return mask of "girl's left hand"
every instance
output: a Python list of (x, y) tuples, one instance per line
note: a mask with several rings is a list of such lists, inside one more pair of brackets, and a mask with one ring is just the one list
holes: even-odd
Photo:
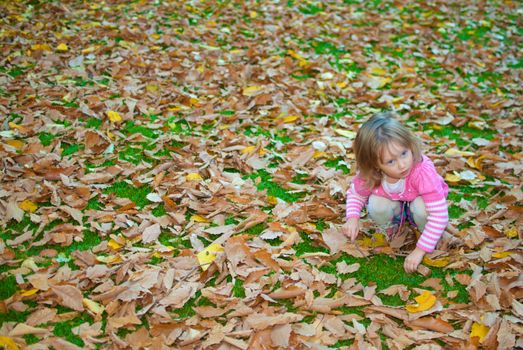
[(404, 268), (407, 273), (412, 273), (416, 271), (418, 266), (421, 262), (423, 258), (426, 253), (425, 251), (417, 247), (406, 257), (404, 264)]

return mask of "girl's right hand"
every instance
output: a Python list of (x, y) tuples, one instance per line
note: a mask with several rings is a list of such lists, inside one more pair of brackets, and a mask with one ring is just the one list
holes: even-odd
[(347, 220), (347, 222), (343, 225), (342, 229), (342, 233), (348, 237), (350, 238), (351, 242), (354, 242), (359, 232), (359, 218), (351, 218)]

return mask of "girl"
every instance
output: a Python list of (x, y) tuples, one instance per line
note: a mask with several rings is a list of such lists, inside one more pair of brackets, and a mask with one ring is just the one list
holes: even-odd
[(353, 146), (359, 171), (353, 180), (347, 194), (346, 217), (347, 221), (342, 230), (353, 242), (359, 233), (359, 219), (362, 208), (366, 203), (369, 217), (387, 233), (389, 240), (397, 232), (406, 218), (423, 232), (414, 249), (404, 261), (404, 270), (409, 273), (416, 271), (425, 254), (434, 250), (448, 223), (448, 209), (446, 201), (448, 187), (441, 176), (437, 173), (431, 160), (421, 153), (419, 140), (393, 117), (392, 113), (387, 112), (376, 114), (363, 124), (358, 132)]

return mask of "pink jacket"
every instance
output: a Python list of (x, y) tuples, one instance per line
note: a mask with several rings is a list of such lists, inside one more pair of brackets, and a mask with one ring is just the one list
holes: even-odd
[(448, 223), (448, 209), (446, 201), (448, 193), (448, 186), (437, 172), (431, 160), (423, 154), (422, 161), (414, 165), (405, 179), (405, 187), (403, 192), (390, 194), (384, 190), (381, 184), (373, 189), (369, 189), (364, 186), (364, 181), (356, 174), (347, 193), (346, 218), (360, 217), (363, 206), (367, 204), (370, 195), (374, 195), (384, 197), (391, 200), (412, 202), (416, 197), (421, 196), (424, 202), (428, 216), (426, 225), (417, 243), (417, 247), (427, 252), (432, 252), (435, 248)]

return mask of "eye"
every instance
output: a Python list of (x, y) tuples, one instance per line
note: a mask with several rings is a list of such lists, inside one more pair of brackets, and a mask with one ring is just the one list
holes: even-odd
[(388, 165), (392, 165), (394, 162), (394, 160), (390, 160), (385, 163)]
[(403, 157), (404, 157), (408, 154), (408, 150), (406, 150), (402, 152), (401, 155)]

